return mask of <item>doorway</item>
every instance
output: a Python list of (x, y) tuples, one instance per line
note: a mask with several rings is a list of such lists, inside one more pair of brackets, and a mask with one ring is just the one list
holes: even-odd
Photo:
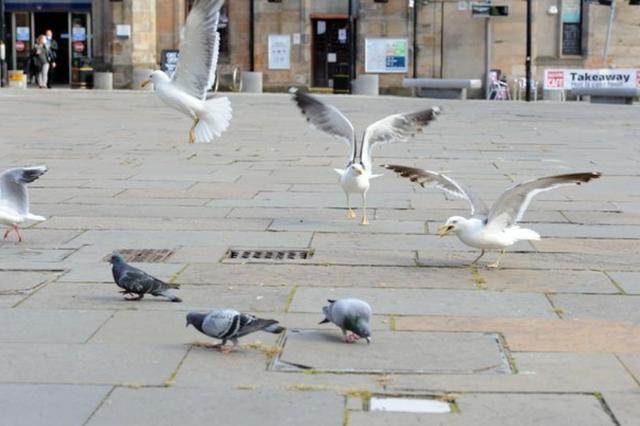
[(70, 72), (69, 67), (70, 62), (69, 49), (69, 12), (36, 12), (34, 15), (34, 41), (41, 34), (45, 33), (47, 29), (53, 30), (53, 38), (58, 44), (56, 67), (53, 72), (53, 85), (68, 85)]
[(350, 93), (350, 51), (349, 46), (351, 39), (349, 32), (349, 22), (347, 18), (319, 18), (312, 18), (312, 79), (313, 87), (322, 88), (330, 88), (337, 93)]

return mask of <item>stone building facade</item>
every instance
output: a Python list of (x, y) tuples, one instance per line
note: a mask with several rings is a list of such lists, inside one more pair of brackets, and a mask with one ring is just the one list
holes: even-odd
[[(352, 62), (356, 75), (371, 72), (379, 74), (381, 91), (401, 91), (402, 77), (485, 78), (485, 18), (472, 17), (470, 0), (352, 0), (355, 31), (355, 48), (350, 52), (348, 0), (227, 0), (224, 12), (225, 17), (224, 42), (220, 71), (224, 76), (236, 69), (262, 71), (265, 90), (280, 90), (292, 84), (323, 88), (339, 85), (339, 80), (347, 78)], [(607, 67), (640, 68), (640, 6), (631, 6), (628, 0), (619, 0), (606, 64), (603, 57), (610, 8), (585, 0), (533, 0), (533, 69), (536, 80), (542, 81), (544, 69), (549, 67), (584, 68)], [(69, 0), (91, 6), (90, 54), (97, 69), (106, 68), (114, 71), (114, 86), (123, 88), (131, 86), (134, 70), (154, 68), (160, 65), (162, 50), (178, 48), (182, 29), (192, 0)], [(509, 15), (491, 18), (490, 68), (499, 69), (510, 78), (524, 77), (526, 8), (526, 0), (493, 0), (492, 4), (509, 6)], [(381, 72), (374, 69), (385, 64), (372, 65), (375, 55), (366, 51), (383, 53), (385, 39), (398, 39), (397, 52), (388, 59), (396, 72)], [(49, 3), (54, 0), (33, 0), (31, 4)], [(23, 0), (4, 0), (8, 2), (29, 3)]]

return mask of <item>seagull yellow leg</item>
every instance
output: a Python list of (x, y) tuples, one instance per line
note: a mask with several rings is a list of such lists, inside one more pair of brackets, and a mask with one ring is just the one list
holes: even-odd
[(482, 249), (480, 255), (471, 262), (470, 266), (471, 265), (475, 265), (484, 255), (486, 250)]
[(196, 116), (194, 120), (194, 122), (189, 132), (189, 144), (191, 144), (195, 143), (195, 128), (199, 122), (200, 121), (199, 117)]
[(489, 264), (487, 266), (488, 268), (493, 269), (498, 269), (501, 261), (505, 255), (506, 253), (504, 249), (502, 249), (495, 263)]
[(355, 211), (353, 211), (350, 205), (350, 197), (348, 192), (345, 192), (347, 201), (347, 209), (348, 207), (347, 216), (348, 218), (352, 219), (356, 218), (356, 214)]
[(360, 223), (362, 225), (368, 225), (369, 223), (367, 216), (366, 201), (366, 192), (362, 194), (363, 201), (363, 205), (362, 209), (363, 211), (363, 215), (362, 219)]

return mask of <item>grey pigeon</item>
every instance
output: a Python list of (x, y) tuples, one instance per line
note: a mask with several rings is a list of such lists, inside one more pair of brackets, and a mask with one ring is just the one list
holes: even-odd
[(121, 293), (128, 295), (134, 294), (138, 297), (130, 298), (126, 298), (126, 300), (141, 300), (146, 293), (156, 296), (160, 296), (168, 298), (171, 302), (183, 302), (180, 298), (175, 295), (173, 290), (178, 289), (180, 285), (166, 283), (150, 275), (145, 272), (126, 263), (122, 256), (114, 253), (110, 259), (114, 281), (122, 289)]
[[(369, 304), (359, 299), (347, 298), (348, 299), (328, 300), (330, 304), (322, 308), (325, 318), (320, 324), (331, 322), (340, 327), (345, 337), (345, 342), (352, 343), (361, 338), (365, 338), (369, 344), (371, 341), (370, 320), (372, 312), (371, 308)], [(347, 336), (347, 330), (353, 333)]]
[(43, 165), (38, 166), (26, 167), (8, 169), (0, 175), (0, 223), (9, 226), (4, 235), (5, 240), (11, 232), (15, 231), (18, 237), (18, 241), (22, 242), (22, 237), (20, 233), (18, 225), (27, 220), (38, 221), (43, 221), (47, 219), (43, 217), (31, 214), (29, 210), (29, 198), (27, 190), (27, 184), (34, 182), (47, 171), (47, 167)]
[[(278, 325), (278, 321), (270, 319), (263, 319), (231, 309), (215, 310), (208, 313), (191, 312), (187, 314), (186, 321), (186, 326), (192, 325), (199, 331), (207, 336), (223, 340), (220, 344), (213, 346), (216, 348), (228, 352), (237, 346), (239, 338), (257, 331), (263, 331), (275, 334), (282, 333), (285, 329)], [(227, 349), (223, 349), (228, 339), (233, 342), (233, 348)]]

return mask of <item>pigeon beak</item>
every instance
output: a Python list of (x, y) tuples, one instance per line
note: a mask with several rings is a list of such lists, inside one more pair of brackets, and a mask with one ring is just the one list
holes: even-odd
[(151, 80), (150, 79), (146, 79), (142, 81), (140, 87), (143, 88), (147, 86), (147, 85), (151, 83)]
[(370, 338), (372, 337), (366, 337), (367, 344), (370, 344), (372, 339)]
[(187, 320), (185, 327), (185, 328), (189, 328), (188, 327), (190, 324)]
[(443, 237), (447, 235), (454, 227), (451, 225), (443, 224), (438, 227), (438, 235), (441, 237)]

